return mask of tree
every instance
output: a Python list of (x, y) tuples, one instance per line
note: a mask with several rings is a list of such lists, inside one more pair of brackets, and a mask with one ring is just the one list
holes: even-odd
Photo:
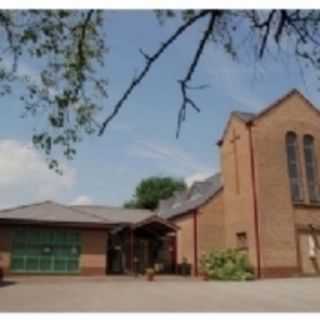
[(186, 185), (183, 180), (170, 177), (149, 177), (151, 178), (143, 179), (137, 186), (133, 197), (134, 198), (124, 204), (124, 208), (136, 208), (154, 210), (157, 208), (160, 200), (169, 198), (173, 195), (175, 191), (181, 191), (186, 189)]
[[(65, 157), (71, 160), (76, 152), (76, 145), (85, 135), (94, 133), (103, 134), (111, 121), (117, 116), (137, 87), (141, 84), (154, 65), (167, 51), (177, 41), (202, 20), (206, 23), (203, 33), (199, 33), (199, 38), (195, 52), (191, 53), (192, 58), (184, 76), (177, 82), (181, 93), (181, 103), (178, 113), (176, 137), (178, 137), (189, 107), (200, 113), (200, 109), (191, 95), (192, 90), (206, 88), (203, 84), (193, 84), (192, 79), (206, 47), (209, 42), (215, 47), (222, 46), (233, 59), (238, 59), (243, 51), (249, 49), (258, 61), (262, 59), (269, 48), (275, 45), (280, 48), (284, 45), (296, 56), (299, 63), (303, 62), (303, 67), (312, 66), (314, 71), (319, 71), (320, 63), (320, 35), (319, 30), (320, 10), (188, 10), (178, 11), (168, 10), (154, 11), (161, 25), (168, 19), (178, 19), (181, 25), (151, 54), (140, 48), (140, 52), (145, 61), (145, 65), (133, 78), (126, 89), (112, 108), (108, 117), (104, 119), (99, 118), (99, 111), (106, 105), (107, 95), (107, 77), (98, 77), (97, 69), (103, 66), (107, 54), (106, 39), (104, 34), (105, 12), (97, 10), (42, 10), (14, 11), (0, 10), (1, 53), (0, 64), (0, 95), (11, 94), (13, 85), (21, 87), (21, 99), (25, 104), (25, 114), (36, 116), (44, 121), (33, 135), (33, 143), (47, 154), (50, 167), (58, 170), (58, 165), (54, 150), (60, 150)], [(22, 58), (29, 63), (36, 63), (40, 70), (39, 76), (24, 76), (19, 69), (19, 63)]]
[[(72, 159), (76, 151), (75, 144), (79, 142), (85, 134), (93, 134), (100, 127), (95, 119), (99, 110), (101, 110), (107, 96), (107, 79), (98, 75), (97, 69), (103, 66), (107, 51), (103, 31), (103, 12), (95, 10), (84, 11), (52, 10), (20, 10), (14, 11), (0, 10), (0, 31), (1, 35), (0, 52), (0, 97), (10, 93), (14, 90), (15, 94), (20, 91), (20, 98), (24, 103), (25, 107), (23, 116), (31, 115), (43, 120), (33, 135), (33, 144), (47, 155), (49, 162), (49, 167), (58, 171), (58, 163), (53, 154), (53, 149), (58, 150), (68, 159)], [(30, 70), (24, 70), (30, 63), (37, 66), (40, 74), (30, 74)], [(24, 60), (24, 68), (21, 68), (21, 60)]]

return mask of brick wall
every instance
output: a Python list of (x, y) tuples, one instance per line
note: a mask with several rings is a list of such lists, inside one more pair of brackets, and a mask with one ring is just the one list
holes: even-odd
[[(250, 140), (248, 127), (240, 120), (236, 117), (232, 117), (226, 130), (223, 143), (220, 149), (221, 165), (224, 182), (224, 192), (223, 190), (225, 217), (225, 242), (227, 248), (238, 248), (237, 237), (237, 233), (241, 233), (245, 232), (247, 237), (248, 254), (251, 265), (256, 268), (257, 267), (256, 244), (254, 221), (253, 196), (250, 150)], [(237, 136), (236, 145), (236, 151), (233, 142), (234, 136)], [(236, 177), (238, 169), (238, 187), (237, 189)]]
[(101, 275), (105, 274), (107, 261), (107, 254), (106, 256), (107, 248), (107, 231), (103, 230), (83, 230), (82, 233), (82, 242), (83, 244), (81, 256), (80, 265), (81, 274), (88, 275)]
[(177, 232), (177, 264), (183, 263), (182, 262), (185, 257), (189, 263), (194, 264), (194, 233), (193, 216), (193, 212), (188, 214), (184, 215), (172, 220), (172, 222), (176, 224), (179, 228)]
[(258, 120), (252, 129), (256, 164), (258, 211), (259, 215), (261, 244), (261, 253), (262, 265), (265, 275), (279, 273), (293, 275), (298, 272), (298, 256), (296, 224), (306, 225), (310, 223), (320, 224), (320, 210), (313, 207), (296, 207), (292, 206), (287, 166), (287, 159), (285, 143), (285, 138), (287, 131), (294, 131), (298, 135), (299, 143), (299, 154), (304, 185), (304, 192), (307, 204), (308, 200), (306, 185), (302, 144), (303, 134), (312, 134), (315, 138), (317, 149), (317, 155), (320, 156), (319, 114), (313, 110), (299, 94), (293, 94), (283, 101), (280, 106), (273, 109)]
[(200, 259), (201, 255), (213, 249), (221, 249), (225, 247), (224, 205), (223, 198), (223, 192), (221, 189), (211, 200), (198, 209), (197, 223), (198, 231), (198, 253)]
[[(202, 206), (196, 210), (197, 220), (197, 233), (198, 243), (197, 249), (198, 271), (199, 269), (199, 263), (202, 254), (212, 249), (220, 249), (224, 247), (225, 243), (223, 204), (223, 192), (219, 191), (215, 196)], [(179, 227), (177, 234), (177, 262), (179, 263), (183, 262), (183, 258), (187, 258), (188, 262), (192, 264), (192, 273), (195, 273), (194, 259), (195, 255), (194, 230), (194, 213), (189, 213), (171, 220)]]

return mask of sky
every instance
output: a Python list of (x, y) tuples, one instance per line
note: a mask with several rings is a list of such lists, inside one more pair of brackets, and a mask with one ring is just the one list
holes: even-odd
[[(287, 54), (286, 48), (280, 53), (276, 48), (264, 59), (258, 63), (254, 63), (243, 54), (236, 62), (220, 48), (210, 43), (201, 59), (194, 78), (194, 85), (207, 84), (208, 89), (192, 92), (194, 99), (201, 110), (200, 114), (188, 109), (187, 120), (183, 125), (180, 138), (176, 139), (175, 134), (178, 108), (181, 102), (181, 98), (177, 80), (183, 78), (194, 53), (200, 33), (204, 26), (201, 22), (193, 29), (188, 31), (158, 62), (115, 119), (102, 137), (92, 136), (88, 137), (78, 146), (76, 159), (69, 161), (62, 161), (64, 175), (60, 176), (49, 170), (43, 155), (33, 148), (31, 141), (33, 127), (37, 123), (37, 119), (21, 118), (23, 107), (15, 92), (1, 99), (0, 138), (0, 208), (9, 207), (48, 200), (56, 201), (67, 204), (91, 204), (120, 206), (133, 195), (135, 187), (143, 178), (156, 175), (183, 178), (189, 185), (194, 181), (204, 179), (220, 170), (219, 149), (216, 144), (222, 133), (231, 111), (237, 110), (256, 112), (261, 110), (293, 88), (297, 88), (318, 106), (320, 102), (316, 75), (307, 70), (302, 75), (294, 57)], [(171, 33), (177, 25), (177, 21), (171, 21), (160, 27), (152, 11), (109, 11), (106, 15), (106, 42), (111, 51), (106, 57), (105, 71), (109, 81), (109, 102), (101, 113), (101, 120), (109, 113), (112, 105), (126, 88), (134, 73), (141, 69), (143, 62), (139, 49), (152, 53)], [(240, 49), (243, 44), (239, 38)]]

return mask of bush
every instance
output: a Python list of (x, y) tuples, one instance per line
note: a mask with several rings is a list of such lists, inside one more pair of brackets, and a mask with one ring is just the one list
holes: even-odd
[(226, 250), (214, 250), (202, 256), (201, 260), (200, 260), (202, 272), (207, 273), (209, 279), (226, 280), (250, 280), (254, 279), (254, 273), (252, 268), (249, 263), (247, 255), (240, 251), (235, 249), (228, 249)]

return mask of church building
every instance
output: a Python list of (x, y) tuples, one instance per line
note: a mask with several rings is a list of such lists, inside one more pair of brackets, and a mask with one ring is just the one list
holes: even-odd
[(293, 90), (259, 113), (232, 112), (219, 141), (221, 172), (205, 181), (196, 183), (187, 191), (160, 203), (159, 214), (180, 227), (177, 233), (177, 260), (179, 264), (185, 259), (192, 264), (194, 274), (199, 273), (199, 261), (202, 255), (211, 249), (234, 248), (247, 252), (251, 264), (254, 268), (257, 277), (281, 277), (320, 274), (320, 195), (319, 191), (320, 131), (320, 111), (297, 90)]
[(297, 90), (293, 90), (257, 114), (237, 111), (231, 113), (219, 142), (221, 172), (203, 181), (195, 182), (188, 190), (176, 193), (172, 198), (162, 200), (156, 212), (99, 206), (66, 206), (49, 201), (0, 211), (0, 265), (6, 274), (66, 274), (99, 275), (144, 273), (147, 268), (153, 267), (160, 273), (176, 273), (183, 262), (189, 262), (193, 276), (200, 274), (200, 257), (213, 249), (237, 248), (247, 254), (258, 278), (320, 275), (320, 192), (319, 188), (320, 134), (320, 111)]

